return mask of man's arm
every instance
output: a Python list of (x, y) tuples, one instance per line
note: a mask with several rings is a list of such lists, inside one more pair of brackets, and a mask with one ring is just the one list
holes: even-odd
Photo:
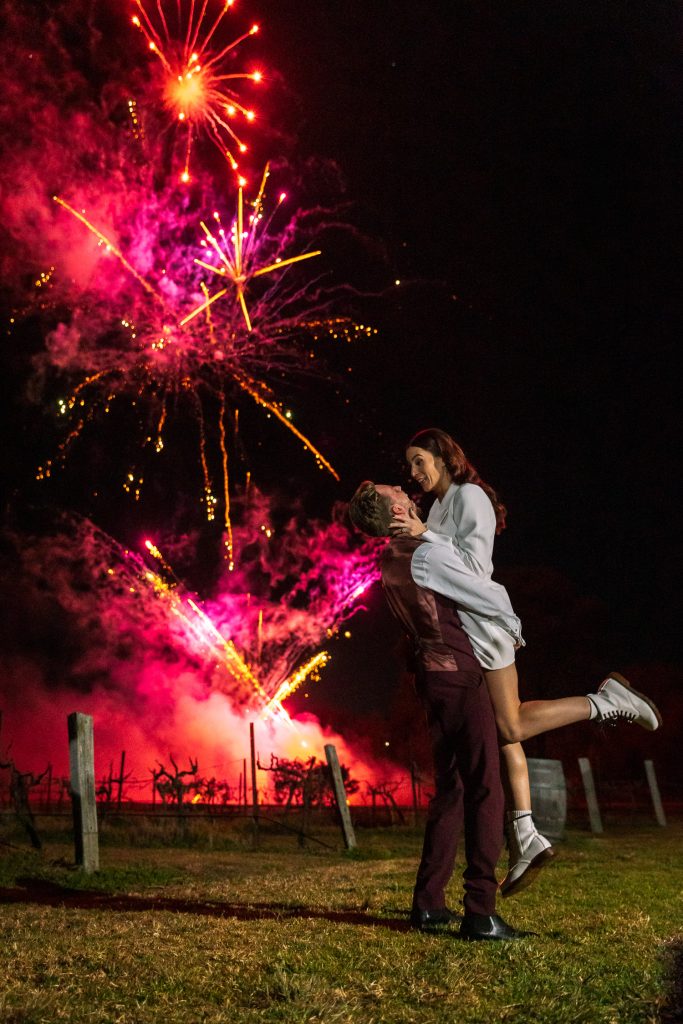
[(500, 626), (517, 641), (521, 641), (521, 622), (514, 612), (508, 594), (504, 587), (488, 578), (480, 577), (468, 567), (448, 538), (436, 542), (419, 544), (412, 557), (411, 570), (413, 579), (418, 585), (436, 592), (454, 601), (458, 608), (487, 619)]

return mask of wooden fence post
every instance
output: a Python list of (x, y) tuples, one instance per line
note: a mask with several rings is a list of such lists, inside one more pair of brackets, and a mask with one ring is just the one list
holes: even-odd
[(579, 765), (585, 792), (591, 829), (593, 833), (599, 834), (603, 833), (603, 827), (596, 793), (591, 765), (588, 758), (578, 758)]
[[(259, 835), (259, 812), (258, 795), (256, 771), (256, 760), (255, 745), (254, 724), (250, 722), (250, 744), (251, 766), (252, 788), (252, 815), (254, 839), (254, 845), (258, 847)], [(246, 777), (245, 779), (245, 794), (246, 792)]]
[(122, 749), (120, 767), (120, 772), (118, 780), (117, 809), (120, 811), (122, 799), (122, 793), (124, 780), (125, 758), (126, 754), (125, 750)]
[(71, 793), (75, 842), (75, 863), (81, 865), (87, 874), (99, 870), (99, 858), (95, 788), (94, 763), (93, 717), (75, 712), (68, 716), (68, 725)]
[(654, 808), (656, 820), (660, 826), (667, 827), (667, 821), (663, 807), (653, 762), (652, 760), (645, 760), (644, 763), (646, 775)]
[(328, 744), (324, 747), (328, 765), (331, 773), (336, 804), (340, 814), (343, 835), (345, 844), (347, 849), (355, 848), (357, 844), (347, 801), (346, 794), (336, 749), (333, 744)]

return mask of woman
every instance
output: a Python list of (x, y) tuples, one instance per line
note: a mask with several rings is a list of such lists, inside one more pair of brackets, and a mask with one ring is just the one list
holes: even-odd
[[(634, 691), (622, 676), (613, 672), (594, 695), (520, 703), (514, 641), (502, 628), (481, 617), (460, 614), (486, 678), (500, 736), (503, 782), (506, 798), (506, 834), (510, 857), (509, 870), (500, 887), (504, 896), (524, 888), (555, 853), (547, 839), (539, 834), (533, 821), (527, 763), (521, 741), (543, 732), (586, 719), (608, 720), (623, 717), (654, 730), (662, 721), (652, 702)], [(434, 534), (447, 535), (468, 567), (482, 578), (491, 578), (494, 536), (505, 527), (506, 510), (493, 489), (483, 482), (456, 442), (446, 432), (432, 428), (418, 432), (407, 445), (406, 456), (412, 477), (426, 493), (433, 493), (436, 499), (424, 524), (414, 512), (395, 511), (392, 528), (427, 542), (434, 539)], [(419, 548), (413, 562), (415, 579), (432, 589), (441, 589), (428, 578), (420, 579)]]

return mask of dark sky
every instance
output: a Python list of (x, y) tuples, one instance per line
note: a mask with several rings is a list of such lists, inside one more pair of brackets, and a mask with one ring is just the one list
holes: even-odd
[(300, 102), (299, 151), (334, 157), (343, 170), (360, 225), (386, 242), (385, 281), (407, 281), (380, 307), (381, 337), (354, 355), (354, 400), (368, 430), (328, 430), (331, 452), (351, 490), (363, 475), (398, 477), (403, 442), (419, 426), (435, 424), (452, 432), (510, 508), (509, 529), (498, 542), (498, 565), (551, 564), (609, 603), (635, 653), (652, 658), (678, 655), (680, 541), (677, 461), (681, 435), (678, 373), (674, 369), (678, 345), (680, 132), (682, 83), (680, 7), (672, 3), (450, 3), (369, 2), (317, 3), (288, 0), (264, 7), (264, 45)]
[[(509, 528), (497, 543), (496, 564), (505, 581), (531, 567), (558, 572), (576, 592), (606, 609), (610, 651), (641, 661), (678, 661), (681, 614), (678, 455), (681, 446), (678, 350), (680, 125), (683, 88), (681, 8), (672, 2), (507, 3), (376, 0), (265, 0), (246, 7), (244, 16), (262, 21), (258, 52), (279, 75), (266, 97), (275, 128), (262, 149), (283, 147), (299, 162), (333, 160), (343, 180), (348, 218), (357, 234), (333, 254), (335, 274), (371, 296), (354, 298), (355, 312), (380, 328), (377, 337), (336, 354), (347, 381), (338, 404), (321, 401), (318, 384), (294, 393), (303, 426), (343, 475), (340, 486), (319, 476), (280, 439), (276, 459), (264, 460), (261, 480), (267, 488), (306, 494), (317, 514), (349, 495), (364, 476), (404, 483), (403, 444), (421, 426), (438, 425), (452, 433), (509, 506)], [(358, 628), (370, 646), (388, 623), (375, 597), (372, 612)], [(352, 669), (354, 654), (342, 655), (329, 671), (330, 688)]]

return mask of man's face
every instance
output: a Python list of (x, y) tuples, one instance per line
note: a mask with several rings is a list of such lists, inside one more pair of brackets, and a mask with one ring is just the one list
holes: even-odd
[(392, 485), (376, 484), (375, 488), (380, 497), (386, 500), (392, 513), (395, 511), (395, 506), (402, 510), (408, 511), (415, 506), (410, 498), (402, 489), (399, 485), (394, 486)]

